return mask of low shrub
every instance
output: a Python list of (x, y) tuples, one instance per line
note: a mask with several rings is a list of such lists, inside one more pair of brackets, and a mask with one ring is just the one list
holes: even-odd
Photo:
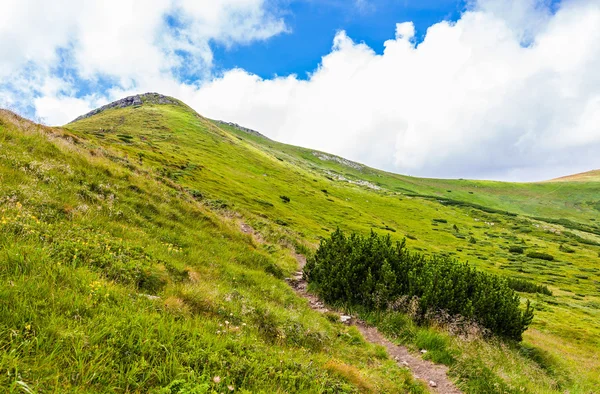
[(307, 262), (304, 272), (311, 285), (326, 302), (334, 304), (339, 303), (364, 307), (370, 310), (384, 310), (402, 305), (402, 300), (417, 299), (417, 310), (413, 315), (418, 319), (424, 320), (428, 312), (443, 311), (451, 315), (459, 315), (475, 321), (499, 336), (520, 340), (533, 317), (533, 309), (528, 301), (525, 311), (520, 310), (520, 298), (502, 277), (481, 272), (470, 266), (442, 256), (427, 257), (407, 250), (404, 241), (393, 244), (389, 236), (380, 236), (372, 232), (367, 238), (356, 234), (347, 236), (338, 229), (327, 239), (323, 239), (316, 253)]
[(284, 226), (289, 226), (289, 223), (286, 221), (282, 219), (275, 219), (274, 222), (279, 225)]
[(507, 281), (509, 287), (516, 291), (530, 293), (538, 293), (552, 296), (552, 292), (546, 287), (548, 286), (540, 285), (525, 280), (516, 278), (509, 278)]
[(533, 251), (534, 252), (529, 252), (527, 255), (527, 257), (545, 260), (548, 261), (553, 261), (554, 259), (555, 258), (551, 255), (546, 253), (541, 252), (537, 252)]
[(509, 247), (509, 251), (510, 253), (519, 254), (523, 254), (524, 252), (524, 248), (520, 246), (511, 246)]
[(559, 249), (561, 252), (568, 253), (575, 253), (575, 250), (564, 244), (561, 244), (559, 247)]

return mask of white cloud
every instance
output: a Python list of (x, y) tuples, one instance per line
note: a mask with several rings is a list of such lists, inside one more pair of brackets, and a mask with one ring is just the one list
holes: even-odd
[(37, 115), (43, 123), (54, 124), (62, 124), (64, 119), (72, 119), (72, 114), (84, 114), (92, 110), (93, 108), (90, 104), (89, 98), (78, 98), (66, 96), (45, 96), (35, 99), (34, 103)]
[(412, 41), (415, 27), (410, 23), (398, 23), (396, 38), (385, 43), (385, 52), (380, 56), (364, 44), (354, 42), (342, 31), (335, 37), (332, 52), (324, 57), (321, 66), (305, 81), (292, 77), (263, 80), (242, 70), (233, 70), (203, 87), (190, 100), (193, 106), (207, 116), (231, 120), (259, 130), (274, 138), (294, 144), (316, 148), (398, 172), (416, 175), (527, 180), (541, 179), (600, 166), (600, 73), (600, 4), (596, 1), (566, 1), (554, 15), (545, 4), (533, 1), (483, 0), (472, 6), (456, 23), (441, 22), (430, 27), (423, 42), (416, 46)]
[[(0, 91), (11, 92), (10, 98), (6, 92), (3, 100), (27, 107), (37, 97), (36, 103), (47, 103), (62, 99), (72, 103), (73, 90), (78, 80), (83, 79), (93, 86), (108, 82), (118, 90), (128, 90), (151, 85), (157, 81), (174, 81), (179, 73), (194, 74), (203, 77), (209, 76), (212, 65), (212, 52), (209, 42), (218, 42), (224, 45), (244, 44), (257, 40), (262, 40), (287, 30), (282, 19), (266, 9), (266, 0), (108, 0), (100, 2), (84, 2), (72, 0), (58, 0), (50, 2), (38, 0), (4, 0), (0, 14)], [(41, 85), (48, 87), (48, 78), (61, 78), (60, 89), (48, 93)], [(65, 121), (60, 115), (47, 118)], [(20, 84), (10, 82), (20, 78)]]
[[(263, 79), (238, 68), (218, 77), (211, 77), (211, 41), (227, 45), (265, 39), (286, 30), (285, 23), (266, 7), (266, 0), (246, 0), (145, 2), (121, 0), (110, 7), (65, 0), (59, 5), (44, 2), (7, 0), (0, 18), (0, 105), (29, 100), (39, 115), (53, 125), (66, 122), (109, 99), (146, 91), (156, 91), (181, 98), (205, 116), (233, 121), (258, 130), (277, 140), (335, 153), (377, 167), (413, 175), (527, 180), (540, 179), (600, 167), (600, 58), (600, 4), (595, 0), (565, 0), (555, 13), (547, 0), (478, 0), (470, 3), (466, 12), (455, 23), (441, 22), (430, 27), (422, 43), (416, 44), (414, 24), (407, 22), (397, 24), (395, 37), (386, 42), (383, 55), (339, 32), (334, 38), (332, 49), (306, 81), (292, 76)], [(91, 84), (111, 80), (110, 88), (99, 94), (75, 97), (73, 75), (88, 78)], [(201, 78), (193, 84), (181, 83), (178, 72), (194, 70)], [(70, 70), (65, 76), (55, 71), (60, 64)], [(108, 11), (116, 7), (121, 11), (115, 15)], [(165, 23), (171, 16), (177, 23)], [(182, 59), (181, 50), (189, 55)]]

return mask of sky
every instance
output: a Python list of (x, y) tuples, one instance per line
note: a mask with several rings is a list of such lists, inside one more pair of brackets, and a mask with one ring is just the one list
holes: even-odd
[(393, 172), (426, 177), (535, 181), (600, 168), (600, 0), (106, 0), (102, 2), (23, 0), (4, 0), (0, 20), (0, 105), (48, 125), (63, 125), (94, 108), (134, 93), (157, 92), (181, 99), (205, 117), (239, 123), (279, 141), (324, 151)]

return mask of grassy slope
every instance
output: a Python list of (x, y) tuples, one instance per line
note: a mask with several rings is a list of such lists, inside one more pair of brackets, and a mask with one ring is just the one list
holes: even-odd
[[(564, 369), (571, 391), (586, 392), (600, 390), (600, 364), (596, 359), (600, 346), (600, 268), (600, 238), (598, 234), (600, 219), (600, 182), (574, 182), (521, 184), (485, 181), (423, 179), (387, 173), (366, 167), (358, 169), (330, 160), (322, 160), (314, 155), (314, 151), (282, 144), (247, 134), (231, 127), (221, 126), (273, 156), (330, 178), (339, 179), (340, 175), (349, 180), (366, 180), (382, 188), (379, 192), (369, 192), (369, 202), (358, 199), (352, 210), (375, 214), (375, 221), (360, 214), (349, 222), (332, 222), (341, 227), (365, 232), (364, 227), (382, 228), (388, 225), (397, 230), (392, 236), (407, 234), (417, 237), (408, 243), (415, 249), (451, 255), (502, 275), (528, 279), (548, 285), (554, 292), (554, 297), (522, 295), (537, 300), (537, 311), (533, 326), (525, 335), (527, 345), (532, 344), (549, 353), (558, 366), (545, 366), (556, 378)], [(485, 213), (477, 209), (463, 208), (457, 209), (432, 202), (437, 200), (409, 197), (415, 194), (454, 199), (519, 214), (515, 217), (507, 215)], [(549, 253), (557, 258), (553, 263), (508, 253), (509, 245), (524, 246), (526, 251), (540, 251)], [(568, 227), (533, 218), (569, 219)], [(364, 188), (360, 191), (344, 182), (330, 182), (327, 187), (344, 185), (359, 194), (369, 188)], [(385, 204), (377, 204), (376, 196), (385, 196)], [(471, 235), (478, 241), (475, 245), (466, 242)], [(446, 219), (448, 224), (434, 223), (436, 218)], [(560, 249), (561, 244), (573, 252), (567, 253)], [(502, 361), (496, 360), (498, 369), (502, 371)], [(479, 353), (479, 358), (496, 357)], [(536, 387), (533, 392), (542, 392), (543, 387)], [(459, 229), (458, 235), (452, 227), (455, 223)], [(317, 201), (309, 208), (314, 212)], [(327, 220), (319, 223), (333, 223)]]
[(585, 172), (553, 179), (547, 182), (600, 182), (600, 170), (594, 170)]
[[(365, 232), (372, 230), (386, 231), (399, 238), (407, 234), (415, 238), (408, 245), (429, 252), (451, 254), (463, 261), (470, 261), (480, 267), (500, 274), (527, 278), (550, 285), (555, 297), (535, 296), (538, 311), (533, 327), (526, 335), (526, 341), (549, 351), (570, 378), (569, 388), (575, 390), (598, 387), (599, 363), (596, 356), (600, 341), (598, 285), (599, 275), (597, 266), (600, 247), (577, 242), (576, 235), (596, 243), (600, 241), (596, 235), (518, 216), (491, 214), (475, 209), (443, 206), (435, 200), (412, 197), (408, 194), (447, 196), (523, 215), (557, 218), (566, 217), (595, 231), (600, 217), (597, 206), (600, 184), (518, 184), (478, 181), (450, 181), (404, 177), (366, 168), (358, 170), (331, 160), (321, 160), (309, 150), (286, 145), (251, 135), (227, 126), (218, 125), (189, 111), (170, 106), (146, 106), (106, 112), (66, 127), (78, 135), (90, 139), (99, 146), (116, 148), (129, 159), (190, 189), (202, 193), (206, 203), (213, 206), (224, 204), (266, 235), (275, 230), (283, 231), (285, 242), (303, 241), (313, 245), (335, 227)], [(527, 250), (546, 251), (558, 257), (554, 263), (508, 254), (508, 246), (523, 243)], [(379, 191), (337, 180), (339, 174), (349, 179), (368, 181), (381, 187)], [(569, 243), (576, 253), (569, 254), (558, 251), (562, 243)], [(447, 219), (447, 224), (432, 222), (438, 218)], [(283, 203), (281, 195), (290, 197), (291, 203)], [(471, 236), (477, 240), (476, 245), (468, 242)], [(457, 235), (453, 229), (454, 224), (460, 229)]]
[(313, 311), (279, 278), (295, 268), (296, 261), (279, 245), (262, 246), (237, 230), (236, 224), (209, 211), (171, 182), (158, 182), (141, 168), (133, 168), (107, 151), (90, 151), (81, 140), (59, 129), (43, 128), (5, 112), (0, 112), (0, 386), (10, 392), (154, 392), (171, 385), (164, 393), (195, 387), (196, 392), (229, 392), (230, 385), (238, 392), (286, 392), (421, 391), (406, 371), (402, 370), (379, 349), (364, 343), (355, 329), (331, 322)]
[[(564, 181), (559, 184), (551, 182), (525, 183), (512, 183), (492, 181), (418, 178), (390, 173), (363, 166), (361, 170), (330, 160), (322, 160), (314, 154), (313, 150), (287, 145), (248, 134), (226, 125), (219, 126), (258, 145), (264, 150), (271, 151), (276, 157), (284, 153), (298, 159), (297, 164), (332, 172), (350, 179), (361, 179), (366, 180), (389, 191), (410, 194), (418, 194), (440, 198), (459, 200), (514, 213), (536, 217), (560, 219), (567, 218), (586, 225), (595, 225), (600, 213), (600, 185), (597, 170), (572, 177), (558, 178)], [(591, 182), (574, 182), (576, 181), (593, 181)]]
[[(454, 347), (471, 357), (482, 360), (494, 373), (512, 386), (532, 392), (551, 392), (569, 389), (573, 392), (588, 392), (599, 386), (600, 363), (595, 356), (600, 345), (598, 282), (598, 246), (585, 244), (580, 240), (599, 241), (596, 235), (526, 218), (487, 213), (472, 208), (444, 206), (435, 200), (409, 196), (415, 194), (444, 196), (521, 214), (553, 218), (568, 217), (590, 231), (600, 217), (595, 206), (599, 188), (597, 184), (564, 184), (561, 188), (548, 184), (510, 184), (494, 182), (454, 181), (410, 178), (365, 168), (358, 170), (333, 161), (319, 159), (310, 150), (284, 145), (216, 124), (179, 106), (148, 106), (112, 110), (66, 126), (66, 130), (80, 141), (80, 149), (111, 161), (120, 171), (135, 170), (149, 179), (160, 178), (163, 184), (181, 185), (190, 192), (179, 196), (195, 195), (207, 209), (232, 217), (240, 217), (257, 229), (275, 246), (264, 251), (274, 260), (285, 259), (286, 254), (278, 245), (297, 244), (313, 245), (335, 227), (365, 232), (371, 229), (390, 233), (395, 239), (410, 234), (409, 246), (428, 252), (449, 254), (496, 273), (532, 279), (549, 285), (556, 296), (531, 296), (539, 308), (532, 328), (525, 335), (527, 346), (534, 345), (546, 355), (541, 362), (539, 357), (523, 357), (524, 349), (508, 349), (483, 343), (454, 343)], [(558, 258), (553, 263), (508, 254), (508, 246), (523, 243), (526, 249), (549, 252)], [(363, 179), (383, 188), (377, 191), (336, 179), (340, 175), (354, 180)], [(140, 203), (139, 196), (130, 201), (136, 211), (158, 211), (152, 202)], [(562, 253), (558, 247), (566, 241), (576, 253)], [(216, 266), (231, 265), (232, 256), (224, 256)], [(291, 203), (281, 201), (280, 195), (290, 196)], [(432, 219), (445, 219), (449, 223), (436, 223)], [(469, 243), (469, 237), (475, 237), (477, 244)], [(159, 238), (153, 233), (147, 241)]]

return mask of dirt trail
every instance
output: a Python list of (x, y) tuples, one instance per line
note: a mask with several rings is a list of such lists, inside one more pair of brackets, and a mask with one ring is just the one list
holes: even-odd
[[(307, 282), (303, 279), (302, 270), (306, 263), (306, 257), (300, 254), (294, 252), (294, 256), (298, 262), (300, 270), (291, 278), (286, 279), (290, 285), (296, 292), (300, 296), (308, 300), (309, 304), (312, 309), (322, 313), (331, 312), (338, 314), (344, 323), (356, 326), (366, 340), (372, 343), (384, 346), (393, 359), (402, 367), (408, 368), (412, 373), (415, 378), (424, 381), (429, 387), (432, 392), (443, 394), (463, 394), (450, 380), (447, 375), (448, 369), (446, 366), (432, 363), (431, 361), (424, 360), (418, 355), (411, 354), (406, 347), (397, 345), (385, 338), (376, 328), (371, 326), (357, 318), (343, 315), (338, 311), (328, 309), (322, 301), (314, 295), (307, 292)], [(262, 236), (246, 223), (240, 222), (240, 230), (244, 233), (250, 235), (253, 239), (259, 243), (264, 243)]]
[(308, 300), (309, 304), (312, 309), (322, 313), (329, 312), (337, 313), (346, 324), (351, 324), (357, 327), (367, 341), (376, 344), (384, 346), (393, 359), (402, 367), (409, 368), (415, 378), (424, 381), (429, 387), (432, 392), (444, 394), (458, 394), (462, 393), (449, 379), (447, 375), (448, 370), (447, 366), (432, 363), (431, 361), (424, 360), (417, 355), (411, 354), (406, 347), (397, 345), (387, 339), (375, 328), (356, 318), (342, 315), (337, 311), (329, 310), (319, 298), (314, 295), (307, 292), (307, 283), (303, 278), (301, 269), (305, 266), (306, 260), (304, 256), (299, 254), (294, 255), (299, 264), (300, 270), (293, 277), (288, 279), (289, 283), (299, 295)]

